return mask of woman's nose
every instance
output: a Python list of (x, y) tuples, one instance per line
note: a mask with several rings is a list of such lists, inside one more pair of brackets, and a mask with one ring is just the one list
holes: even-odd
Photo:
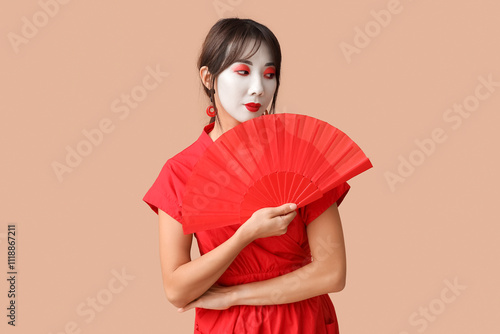
[(262, 79), (259, 75), (255, 75), (252, 77), (251, 84), (249, 89), (249, 93), (250, 95), (257, 94), (255, 95), (260, 95), (262, 94), (264, 89)]

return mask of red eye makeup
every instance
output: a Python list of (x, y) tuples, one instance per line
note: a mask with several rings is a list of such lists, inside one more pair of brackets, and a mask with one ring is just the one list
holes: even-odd
[(275, 68), (273, 67), (268, 67), (264, 72), (264, 76), (270, 75), (270, 78), (273, 78), (275, 74)]
[[(242, 71), (247, 72), (246, 74), (242, 74), (240, 75), (245, 75), (249, 73), (250, 73), (250, 69), (247, 65), (243, 64), (237, 64), (239, 65), (235, 65), (232, 69), (234, 72), (238, 72)], [(276, 71), (274, 67), (268, 67), (264, 72), (264, 76), (265, 76), (270, 79), (274, 78), (275, 74)]]
[(240, 65), (237, 65), (233, 67), (233, 71), (236, 72), (243, 71), (250, 72), (250, 70), (248, 66), (243, 64), (238, 64)]

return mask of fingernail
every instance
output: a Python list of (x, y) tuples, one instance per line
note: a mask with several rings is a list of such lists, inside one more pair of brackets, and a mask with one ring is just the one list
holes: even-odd
[(289, 205), (290, 209), (295, 210), (297, 207), (297, 205), (295, 204), (291, 204)]

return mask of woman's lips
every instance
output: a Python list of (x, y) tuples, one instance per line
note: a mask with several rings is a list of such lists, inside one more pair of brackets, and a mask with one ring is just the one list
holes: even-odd
[(249, 111), (253, 112), (257, 112), (260, 108), (261, 105), (258, 103), (248, 103), (244, 105), (246, 106), (246, 107)]

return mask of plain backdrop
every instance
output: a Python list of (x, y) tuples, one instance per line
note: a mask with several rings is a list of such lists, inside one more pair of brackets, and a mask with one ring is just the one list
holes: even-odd
[[(335, 305), (342, 334), (499, 333), (500, 290), (498, 204), (500, 74), (499, 1), (410, 1), (260, 1), (238, 0), (198, 1), (31, 1), (3, 2), (0, 14), (0, 176), (0, 277), (1, 333), (193, 333), (194, 310), (181, 314), (166, 299), (162, 285), (158, 245), (158, 218), (142, 199), (167, 160), (195, 141), (209, 120), (204, 111), (208, 103), (201, 87), (196, 63), (203, 40), (213, 24), (221, 17), (251, 18), (268, 26), (278, 37), (283, 52), (282, 77), (276, 112), (303, 113), (326, 121), (348, 134), (365, 152), (375, 167), (349, 181), (352, 188), (340, 207), (346, 243), (348, 266), (346, 289), (329, 295)], [(10, 284), (7, 280), (8, 225), (15, 225), (16, 327), (7, 325)], [(156, 80), (143, 79), (156, 71)], [(194, 242), (193, 257), (199, 256)]]

